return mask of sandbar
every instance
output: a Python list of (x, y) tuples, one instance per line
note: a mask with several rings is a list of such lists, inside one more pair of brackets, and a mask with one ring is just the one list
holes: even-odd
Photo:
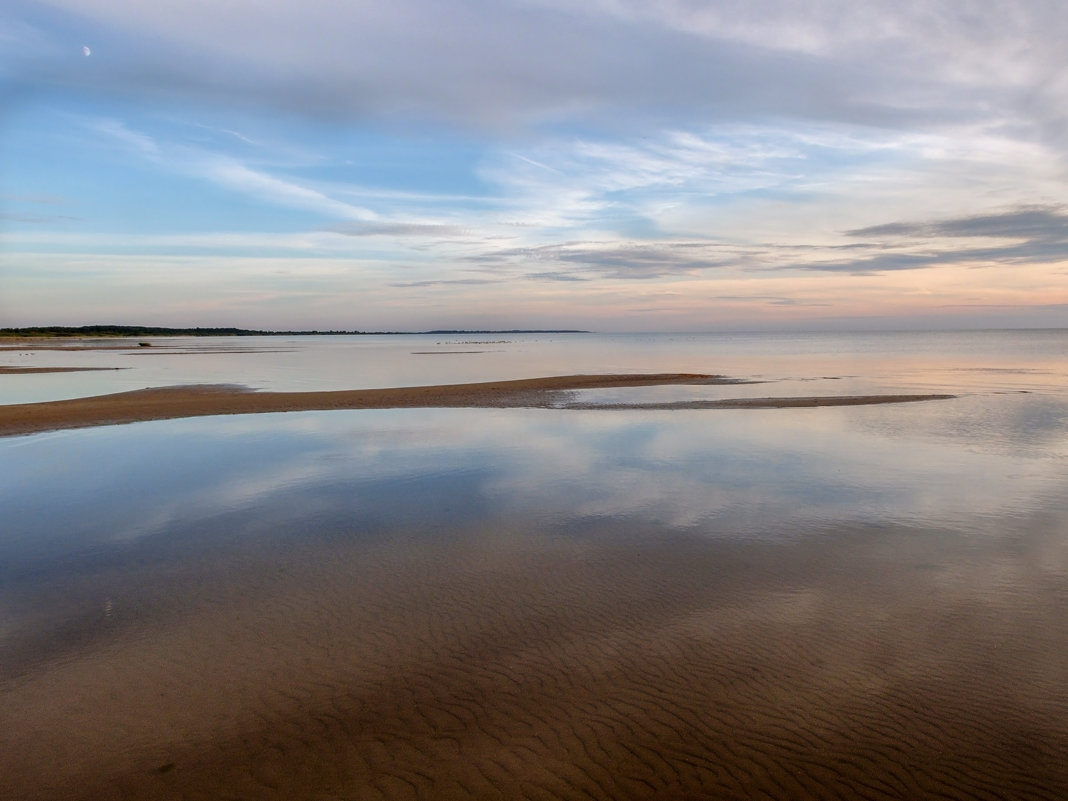
[(231, 385), (197, 385), (161, 387), (75, 399), (0, 406), (0, 436), (6, 436), (73, 428), (212, 415), (352, 409), (482, 407), (515, 408), (608, 408), (623, 409), (714, 408), (780, 408), (910, 402), (951, 398), (951, 395), (875, 395), (792, 398), (750, 398), (712, 401), (690, 401), (674, 404), (627, 404), (569, 405), (561, 402), (561, 393), (575, 390), (665, 385), (732, 384), (743, 383), (724, 376), (684, 373), (648, 374), (571, 375), (473, 383), (310, 392), (262, 392)]
[(55, 373), (76, 372), (101, 371), (107, 371), (125, 369), (130, 368), (112, 367), (29, 367), (7, 366), (0, 366), (0, 374), (8, 375), (29, 374)]
[(19, 351), (63, 351), (70, 352), (138, 350), (141, 346), (137, 342), (132, 343), (125, 341), (102, 343), (96, 340), (59, 340), (51, 338), (33, 339), (19, 338), (15, 339), (5, 338), (0, 340), (0, 352)]

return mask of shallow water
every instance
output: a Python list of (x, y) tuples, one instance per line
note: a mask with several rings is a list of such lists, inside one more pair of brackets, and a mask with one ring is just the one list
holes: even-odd
[[(425, 356), (429, 364), (466, 363), (472, 379), (635, 369), (709, 371), (774, 383), (700, 388), (718, 394), (833, 394), (909, 387), (961, 393), (956, 399), (916, 404), (802, 409), (653, 411), (520, 409), (386, 410), (272, 414), (153, 422), (0, 439), (0, 775), (12, 799), (169, 798), (1063, 798), (1068, 792), (1068, 394), (1064, 390), (1064, 334), (945, 336), (937, 346), (918, 335), (847, 338), (630, 338), (625, 348), (590, 340), (577, 355), (547, 337), (490, 363), (477, 354)], [(244, 356), (240, 382), (272, 388), (320, 388), (330, 382), (437, 383), (452, 367), (419, 371), (401, 355), (414, 344), (394, 340), (350, 376), (337, 363), (359, 362), (346, 342), (305, 348), (306, 377), (277, 353), (145, 355), (197, 383), (212, 379), (211, 359)]]
[(1034, 391), (1065, 392), (1068, 388), (1068, 330), (827, 334), (710, 334), (698, 335), (510, 334), (201, 338), (149, 338), (149, 349), (114, 340), (84, 341), (77, 350), (0, 350), (0, 366), (90, 367), (94, 372), (0, 375), (0, 403), (24, 403), (180, 384), (239, 384), (262, 390), (301, 391), (423, 385), (582, 373), (675, 372), (710, 373), (759, 382), (765, 394), (836, 394), (873, 391)]

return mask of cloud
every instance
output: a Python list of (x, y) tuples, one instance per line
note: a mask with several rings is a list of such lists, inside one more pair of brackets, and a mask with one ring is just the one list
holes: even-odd
[[(72, 198), (68, 209), (35, 208), (28, 199), (4, 198), (5, 240), (37, 253), (217, 257), (262, 256), (268, 272), (296, 257), (338, 260), (385, 304), (391, 293), (408, 301), (459, 297), (448, 285), (499, 284), (493, 291), (471, 289), (492, 304), (592, 315), (613, 303), (628, 309), (680, 309), (721, 302), (733, 312), (750, 303), (782, 314), (829, 297), (859, 319), (878, 306), (904, 308), (906, 302), (986, 304), (1023, 289), (1047, 300), (1068, 262), (1068, 75), (1062, 68), (1068, 5), (1041, 0), (933, 1), (647, 0), (478, 0), (339, 3), (334, 0), (243, 0), (146, 3), (133, 0), (10, 0), (0, 38), (0, 95), (35, 98), (3, 139), (12, 150), (10, 195), (59, 194)], [(83, 225), (61, 226), (54, 210), (83, 215)], [(91, 42), (93, 58), (80, 55), (81, 42)]]
[(75, 215), (51, 213), (42, 213), (41, 206), (52, 207), (66, 206), (70, 200), (63, 196), (45, 193), (29, 193), (27, 194), (0, 194), (0, 202), (16, 208), (20, 207), (24, 210), (0, 211), (0, 222), (7, 222), (34, 225), (49, 225), (59, 223), (80, 222), (84, 219)]
[(467, 278), (465, 279), (452, 279), (424, 280), (405, 282), (398, 282), (389, 284), (389, 286), (397, 288), (410, 288), (431, 287), (447, 285), (481, 285), (501, 283), (501, 279), (487, 279)]
[(185, 144), (176, 144), (136, 130), (118, 120), (94, 118), (83, 121), (87, 128), (119, 144), (139, 159), (157, 169), (186, 176), (194, 176), (218, 186), (268, 203), (315, 212), (331, 218), (364, 221), (371, 221), (379, 218), (376, 213), (364, 207), (354, 205), (330, 196), (324, 192), (296, 181), (282, 178), (251, 166), (234, 157)]
[(222, 157), (213, 157), (200, 163), (200, 171), (203, 176), (221, 186), (261, 199), (265, 199), (281, 205), (304, 209), (343, 219), (374, 220), (378, 216), (372, 211), (332, 198), (320, 191), (251, 168), (235, 160)]
[(590, 277), (633, 279), (652, 279), (683, 274), (693, 275), (707, 269), (731, 264), (735, 259), (724, 255), (725, 246), (706, 242), (655, 242), (649, 243), (580, 241), (538, 246), (490, 250), (467, 257), (466, 261), (480, 264), (513, 265), (521, 267), (547, 263), (572, 266), (585, 276), (562, 270), (537, 271), (527, 274), (533, 277), (554, 280), (579, 280)]
[[(546, 263), (560, 265), (561, 269), (529, 272), (528, 277), (550, 280), (572, 280), (589, 278), (626, 279), (659, 279), (667, 277), (706, 276), (713, 272), (742, 273), (788, 271), (842, 273), (865, 275), (932, 268), (946, 265), (1049, 264), (1068, 260), (1068, 210), (1059, 206), (1024, 206), (1002, 212), (922, 222), (894, 222), (845, 231), (846, 236), (869, 240), (855, 243), (734, 243), (695, 240), (621, 241), (573, 241), (535, 246), (485, 250), (463, 259), (471, 263), (526, 267)], [(995, 240), (977, 247), (974, 239)]]
[(708, 206), (762, 192), (811, 192), (805, 184), (814, 169), (826, 182), (861, 163), (877, 164), (899, 159), (899, 142), (815, 126), (798, 126), (791, 130), (768, 125), (724, 125), (689, 129), (673, 128), (624, 141), (595, 136), (543, 137), (520, 152), (514, 147), (493, 150), (478, 168), (478, 176), (493, 189), (499, 211), (496, 219), (563, 231), (590, 228), (627, 237), (654, 238), (662, 235), (661, 221), (681, 206)]
[(578, 282), (583, 282), (591, 280), (591, 278), (566, 272), (558, 271), (543, 271), (541, 272), (528, 273), (525, 277), (530, 280), (541, 281)]
[[(270, 107), (321, 118), (402, 121), (418, 118), (499, 129), (579, 120), (613, 129), (688, 119), (721, 122), (775, 117), (883, 126), (938, 125), (989, 118), (996, 108), (1000, 119), (1052, 129), (1064, 122), (1065, 81), (1057, 79), (1068, 12), (1058, 3), (991, 0), (978, 11), (955, 4), (830, 0), (695, 4), (681, 0), (625, 0), (580, 4), (526, 0), (432, 2), (428, 0), (341, 4), (327, 0), (279, 0), (265, 13), (259, 1), (144, 3), (133, 0), (51, 0), (48, 23), (54, 28), (79, 28), (96, 42), (92, 69), (53, 57), (54, 49), (20, 49), (8, 59), (8, 75), (21, 85), (63, 91), (92, 91), (152, 101), (192, 97), (238, 107)], [(16, 0), (11, 16), (44, 37), (42, 14), (37, 4)]]
[(1004, 212), (925, 222), (897, 222), (851, 230), (845, 234), (855, 237), (920, 237), (924, 238), (947, 237), (995, 237), (1047, 242), (1063, 242), (1068, 240), (1068, 214), (1061, 205), (1031, 205)]
[(69, 215), (33, 215), (14, 213), (0, 212), (0, 220), (30, 224), (41, 224), (62, 223), (76, 221), (80, 221), (81, 218)]
[(159, 145), (152, 137), (138, 131), (133, 130), (121, 121), (113, 119), (97, 118), (86, 120), (84, 123), (87, 128), (106, 137), (116, 140), (122, 144), (136, 155), (144, 159), (155, 161), (159, 160), (161, 153)]
[(860, 275), (871, 275), (887, 272), (928, 268), (941, 264), (960, 261), (962, 257), (960, 252), (938, 254), (888, 253), (860, 259), (840, 261), (810, 261), (784, 265), (782, 269), (797, 269), (818, 272), (839, 272)]
[(389, 222), (373, 223), (350, 223), (328, 227), (324, 230), (349, 236), (358, 237), (382, 236), (395, 237), (452, 237), (464, 235), (468, 231), (463, 226), (434, 223)]
[[(920, 222), (894, 222), (845, 231), (846, 235), (880, 240), (876, 243), (867, 243), (866, 247), (884, 251), (864, 258), (842, 261), (815, 262), (798, 266), (807, 270), (868, 274), (887, 271), (919, 269), (948, 264), (972, 263), (985, 264), (1046, 264), (1068, 260), (1068, 210), (1058, 205), (1029, 205), (1002, 212)], [(993, 244), (982, 247), (954, 244), (946, 240), (971, 240), (976, 238), (1012, 241), (1005, 244)], [(932, 247), (932, 240), (941, 245)]]

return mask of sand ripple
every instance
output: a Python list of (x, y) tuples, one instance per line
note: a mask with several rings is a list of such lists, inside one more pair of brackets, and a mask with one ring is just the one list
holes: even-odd
[(1063, 591), (1038, 581), (993, 596), (976, 594), (966, 576), (951, 582), (923, 567), (924, 554), (895, 547), (886, 532), (829, 534), (789, 545), (628, 536), (616, 527), (603, 536), (593, 529), (581, 540), (488, 535), (463, 541), (297, 544), (284, 553), (248, 549), (187, 564), (145, 567), (117, 588), (103, 630), (79, 652), (57, 654), (18, 674), (0, 673), (0, 769), (7, 797), (22, 799), (758, 799), (1062, 799), (1068, 791), (1068, 613)]

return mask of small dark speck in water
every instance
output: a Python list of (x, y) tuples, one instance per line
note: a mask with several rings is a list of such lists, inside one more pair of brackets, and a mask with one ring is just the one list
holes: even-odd
[(175, 769), (177, 763), (171, 762), (162, 765), (154, 769), (154, 773), (161, 775), (168, 773)]

